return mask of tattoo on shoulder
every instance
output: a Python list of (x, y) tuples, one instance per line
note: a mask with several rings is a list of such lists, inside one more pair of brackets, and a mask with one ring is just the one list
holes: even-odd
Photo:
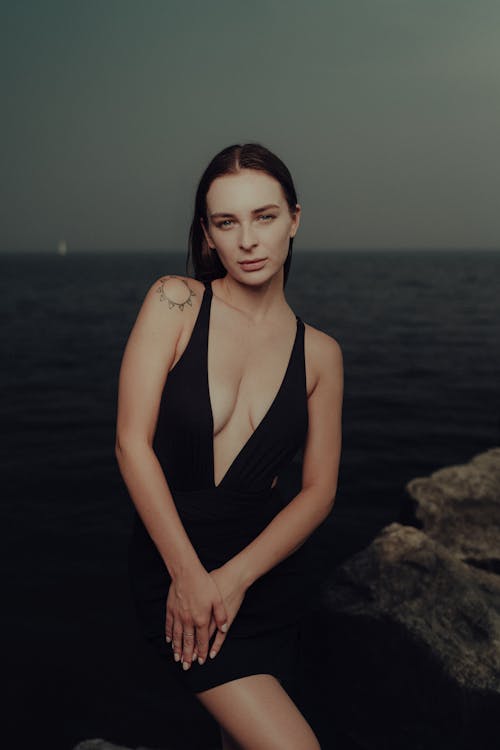
[[(156, 290), (160, 295), (160, 301), (167, 300), (170, 309), (176, 305), (182, 310), (186, 304), (192, 306), (191, 297), (197, 295), (189, 286), (185, 280), (180, 278), (176, 276), (165, 276), (160, 281), (160, 285)], [(182, 302), (177, 302), (173, 300), (167, 295), (165, 290), (164, 285), (167, 280), (172, 278), (176, 278), (184, 283), (188, 291), (188, 295), (186, 299)]]

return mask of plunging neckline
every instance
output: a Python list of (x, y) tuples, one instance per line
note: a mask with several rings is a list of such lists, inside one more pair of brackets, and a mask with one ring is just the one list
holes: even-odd
[(208, 349), (210, 329), (210, 320), (213, 296), (212, 281), (209, 281), (210, 293), (209, 306), (207, 320), (206, 347), (205, 361), (206, 385), (207, 397), (210, 420), (210, 429), (209, 433), (211, 462), (211, 482), (214, 489), (219, 489), (224, 483), (237, 462), (251, 443), (257, 433), (266, 421), (277, 402), (282, 392), (288, 377), (298, 340), (299, 328), (299, 318), (296, 314), (296, 331), (291, 351), (288, 360), (285, 371), (276, 394), (262, 418), (235, 456), (227, 469), (218, 484), (216, 484), (215, 477), (215, 457), (214, 434), (214, 418), (210, 392), (208, 368)]

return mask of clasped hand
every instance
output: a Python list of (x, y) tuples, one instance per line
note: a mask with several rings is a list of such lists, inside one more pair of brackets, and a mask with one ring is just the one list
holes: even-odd
[(201, 665), (206, 661), (209, 648), (209, 643), (215, 631), (217, 631), (214, 641), (210, 649), (210, 658), (214, 658), (220, 650), (230, 627), (240, 607), (246, 593), (246, 589), (233, 572), (228, 564), (208, 572), (202, 567), (185, 573), (171, 582), (166, 603), (166, 637), (167, 643), (171, 642), (175, 661), (181, 661), (184, 669), (188, 669), (196, 659)]

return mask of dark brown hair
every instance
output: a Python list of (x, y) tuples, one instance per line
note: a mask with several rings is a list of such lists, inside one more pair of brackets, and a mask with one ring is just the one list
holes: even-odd
[[(278, 181), (282, 187), (290, 212), (295, 213), (297, 201), (297, 196), (291, 175), (287, 167), (276, 155), (260, 144), (256, 143), (248, 143), (243, 145), (233, 145), (225, 148), (214, 157), (205, 170), (201, 178), (196, 192), (194, 214), (189, 233), (189, 247), (186, 265), (186, 275), (190, 275), (191, 265), (194, 270), (194, 278), (205, 281), (226, 276), (226, 270), (219, 258), (216, 250), (209, 250), (199, 218), (203, 219), (205, 227), (209, 226), (207, 214), (206, 197), (211, 184), (217, 177), (228, 174), (236, 174), (242, 169), (252, 169), (264, 172)], [(292, 257), (293, 238), (290, 237), (288, 254), (284, 266), (284, 285), (285, 287)]]

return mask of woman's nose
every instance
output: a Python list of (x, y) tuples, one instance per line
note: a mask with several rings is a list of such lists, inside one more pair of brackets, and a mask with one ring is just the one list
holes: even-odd
[(256, 240), (254, 232), (251, 226), (247, 224), (243, 223), (241, 226), (240, 241), (240, 246), (248, 249), (252, 247), (256, 244)]

